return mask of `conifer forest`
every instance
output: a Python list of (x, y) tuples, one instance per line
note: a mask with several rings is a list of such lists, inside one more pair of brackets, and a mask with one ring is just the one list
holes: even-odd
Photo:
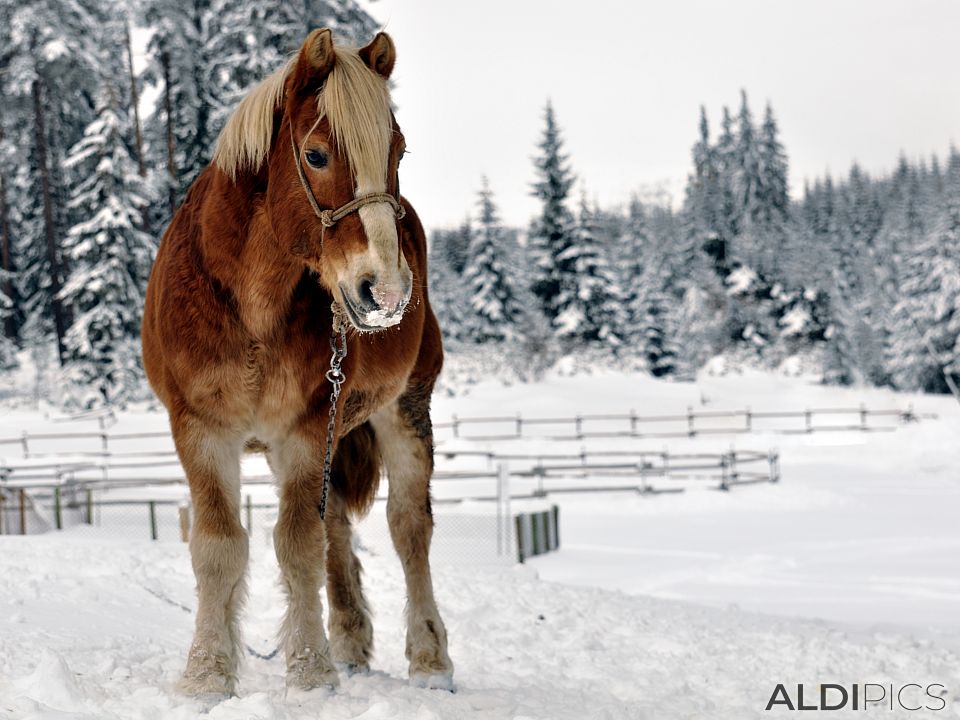
[[(943, 393), (960, 365), (960, 152), (954, 147), (945, 157), (907, 158), (891, 148), (889, 172), (871, 176), (855, 164), (841, 175), (809, 179), (792, 198), (788, 191), (789, 151), (782, 143), (774, 107), (758, 106), (745, 91), (716, 117), (678, 118), (692, 127), (689, 172), (683, 196), (660, 202), (636, 197), (625, 207), (598, 207), (565, 148), (562, 117), (544, 96), (541, 136), (530, 148), (529, 189), (540, 209), (525, 227), (509, 227), (499, 217), (496, 187), (477, 177), (476, 205), (463, 208), (459, 227), (437, 227), (424, 217), (431, 243), (430, 297), (446, 337), (448, 352), (504, 357), (519, 379), (532, 378), (566, 355), (587, 363), (641, 369), (658, 378), (690, 379), (711, 360), (814, 373), (826, 384), (871, 385)], [(252, 85), (281, 65), (311, 27), (332, 27), (339, 36), (365, 42), (380, 26), (355, 0), (305, 0), (286, 2), (138, 0), (127, 9), (106, 0), (0, 0), (0, 319), (0, 373), (11, 373), (28, 362), (41, 380), (31, 392), (67, 409), (125, 404), (148, 396), (140, 360), (139, 330), (144, 291), (159, 238), (194, 179), (209, 162), (218, 133), (236, 103)], [(150, 29), (146, 68), (134, 73), (132, 27)]]

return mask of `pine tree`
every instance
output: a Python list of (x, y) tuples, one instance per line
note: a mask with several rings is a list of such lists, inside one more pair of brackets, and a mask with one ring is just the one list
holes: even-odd
[(637, 285), (629, 301), (628, 308), (632, 331), (631, 346), (640, 354), (649, 373), (656, 377), (671, 375), (676, 371), (677, 350), (675, 340), (677, 331), (674, 326), (675, 314), (670, 307), (674, 301), (670, 298), (666, 290), (667, 273), (663, 272), (662, 263), (652, 262), (641, 272), (638, 264), (636, 270), (639, 276)]
[(142, 379), (138, 340), (145, 289), (154, 251), (154, 241), (139, 228), (145, 201), (139, 193), (142, 181), (123, 137), (123, 126), (111, 78), (104, 78), (96, 107), (97, 117), (88, 127), (83, 138), (71, 151), (65, 167), (77, 170), (82, 179), (74, 188), (69, 206), (86, 218), (70, 228), (65, 248), (71, 262), (72, 271), (61, 293), (62, 300), (72, 308), (74, 320), (66, 336), (67, 360), (65, 370), (71, 389), (83, 406), (122, 403), (136, 391)]
[(558, 257), (558, 261), (572, 268), (570, 282), (563, 285), (557, 302), (561, 310), (554, 322), (559, 338), (577, 344), (599, 344), (614, 348), (620, 345), (624, 322), (622, 310), (622, 292), (610, 268), (597, 235), (596, 211), (590, 208), (584, 192), (581, 198), (574, 242)]
[(487, 179), (484, 176), (478, 198), (478, 227), (468, 251), (468, 259), (463, 272), (463, 284), (466, 289), (473, 315), (469, 324), (471, 337), (475, 344), (514, 338), (524, 311), (511, 284), (507, 267), (504, 261), (504, 233)]
[(559, 128), (556, 122), (552, 105), (548, 100), (544, 114), (545, 124), (538, 155), (534, 160), (537, 179), (533, 186), (533, 195), (543, 203), (540, 215), (533, 223), (528, 234), (528, 241), (534, 260), (532, 290), (539, 300), (549, 322), (556, 328), (559, 316), (567, 309), (560, 303), (571, 297), (575, 272), (574, 257), (568, 253), (574, 242), (574, 219), (566, 204), (574, 179), (567, 157), (563, 152), (563, 144)]
[(155, 110), (146, 120), (145, 126), (150, 164), (166, 170), (154, 179), (158, 183), (157, 195), (166, 199), (167, 207), (163, 210), (157, 209), (155, 227), (165, 225), (190, 186), (207, 164), (212, 153), (216, 136), (211, 119), (211, 100), (217, 93), (209, 88), (222, 81), (220, 77), (209, 75), (213, 64), (207, 54), (208, 32), (211, 20), (211, 0), (196, 0), (186, 3), (175, 0), (144, 0), (142, 7), (145, 23), (154, 30), (148, 46), (148, 67), (144, 75), (145, 81), (157, 87), (160, 93)]
[(898, 388), (931, 392), (947, 392), (947, 386), (941, 371), (942, 366), (952, 373), (960, 372), (960, 159), (954, 150), (945, 181), (944, 201), (929, 229), (910, 256), (899, 289), (899, 300), (893, 310), (892, 331), (886, 353), (893, 380)]
[(61, 0), (39, 0), (29, 3), (3, 3), (0, 9), (6, 30), (1, 53), (5, 72), (0, 73), (7, 121), (18, 164), (9, 189), (11, 206), (18, 208), (11, 251), (18, 272), (18, 291), (23, 301), (18, 315), (24, 319), (23, 335), (32, 343), (45, 343), (53, 338), (62, 363), (64, 355), (64, 335), (71, 318), (58, 297), (67, 270), (59, 242), (72, 219), (65, 202), (67, 177), (59, 167), (60, 159), (79, 137), (92, 115), (91, 103), (102, 56), (97, 44), (97, 28), (103, 24), (105, 9), (94, 4)]

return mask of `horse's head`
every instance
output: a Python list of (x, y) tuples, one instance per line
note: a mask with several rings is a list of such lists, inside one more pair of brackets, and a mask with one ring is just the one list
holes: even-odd
[[(252, 91), (235, 112), (221, 136), (217, 151), (217, 163), (228, 172), (252, 165), (266, 181), (265, 207), (282, 249), (316, 272), (321, 283), (344, 308), (353, 326), (366, 332), (398, 324), (411, 294), (413, 277), (399, 244), (398, 223), (405, 213), (399, 202), (397, 167), (404, 150), (404, 140), (392, 112), (387, 81), (395, 62), (395, 48), (389, 36), (380, 32), (368, 46), (358, 49), (335, 47), (329, 29), (311, 31), (299, 52), (284, 69)], [(236, 124), (237, 139), (230, 134), (230, 124)]]

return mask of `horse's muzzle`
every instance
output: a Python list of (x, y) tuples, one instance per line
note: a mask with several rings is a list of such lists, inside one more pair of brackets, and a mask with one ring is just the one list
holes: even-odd
[(347, 317), (356, 329), (363, 332), (372, 332), (388, 328), (399, 324), (410, 299), (411, 285), (403, 292), (390, 289), (382, 289), (369, 279), (362, 279), (355, 292), (351, 292), (341, 284), (340, 289)]

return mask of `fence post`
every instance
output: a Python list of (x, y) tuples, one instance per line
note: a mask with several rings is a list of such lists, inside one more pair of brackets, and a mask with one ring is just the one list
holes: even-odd
[(631, 407), (629, 419), (630, 425), (630, 432), (631, 436), (636, 436), (637, 430), (637, 423), (638, 421), (635, 410)]
[(551, 549), (558, 549), (560, 546), (559, 517), (559, 507), (556, 505), (552, 505), (553, 526), (554, 532), (554, 547)]
[(521, 439), (522, 435), (522, 418), (520, 413), (518, 411), (516, 418), (516, 437)]
[(455, 438), (459, 438), (459, 421), (456, 414), (452, 414), (451, 418), (452, 424), (452, 431)]
[(695, 418), (692, 406), (688, 406), (687, 411), (688, 430), (688, 434), (691, 438), (695, 435), (695, 430), (694, 426)]
[(907, 424), (917, 419), (914, 414), (913, 405), (914, 404), (910, 403), (906, 411), (901, 413), (900, 418), (901, 424)]
[(745, 429), (747, 433), (752, 432), (752, 413), (750, 407), (748, 406), (745, 411)]
[(516, 515), (515, 521), (517, 538), (518, 538), (517, 544), (518, 560), (520, 563), (524, 563), (525, 557), (525, 537), (523, 525), (523, 513)]
[(810, 409), (806, 409), (804, 412), (805, 420), (806, 432), (810, 434), (813, 430), (812, 423), (812, 413)]
[(582, 422), (582, 417), (578, 414), (575, 418), (575, 430), (577, 439), (583, 439)]
[(179, 505), (179, 520), (181, 540), (185, 543), (189, 541), (190, 521), (189, 506), (185, 504)]
[(862, 402), (860, 405), (860, 426), (861, 431), (867, 431), (867, 411), (865, 406)]
[(93, 510), (92, 489), (88, 487), (86, 489), (86, 503), (87, 525), (93, 525)]
[(148, 501), (151, 535), (151, 539), (155, 541), (158, 539), (156, 516), (155, 501)]
[(729, 452), (729, 469), (730, 481), (732, 484), (736, 484), (738, 477), (736, 466), (736, 452), (732, 448)]
[(62, 517), (62, 503), (61, 488), (58, 486), (54, 488), (54, 511), (56, 530), (63, 530)]
[(23, 453), (24, 459), (29, 459), (30, 455), (29, 451), (28, 434), (26, 430), (23, 430), (21, 437), (21, 442)]
[(641, 484), (641, 492), (645, 494), (645, 493), (649, 492), (649, 488), (646, 477), (646, 470), (647, 470), (645, 462), (642, 455), (638, 467), (640, 472)]
[(496, 519), (497, 551), (498, 557), (502, 557), (504, 550), (503, 526), (504, 522), (503, 515), (503, 500), (504, 468), (502, 464), (498, 464), (497, 469), (497, 488), (496, 511)]
[(27, 535), (26, 526), (26, 494), (25, 489), (21, 488), (19, 492), (19, 510), (21, 535)]
[(722, 454), (720, 459), (721, 471), (721, 480), (719, 488), (724, 491), (729, 490), (728, 479), (728, 458), (726, 454)]
[(771, 484), (779, 481), (778, 460), (778, 455), (772, 448), (768, 454), (769, 471)]
[(5, 515), (5, 496), (3, 492), (4, 491), (0, 491), (0, 535), (4, 535)]
[(246, 511), (247, 527), (248, 535), (252, 535), (253, 528), (252, 519), (253, 516), (252, 497), (249, 493), (246, 496)]

